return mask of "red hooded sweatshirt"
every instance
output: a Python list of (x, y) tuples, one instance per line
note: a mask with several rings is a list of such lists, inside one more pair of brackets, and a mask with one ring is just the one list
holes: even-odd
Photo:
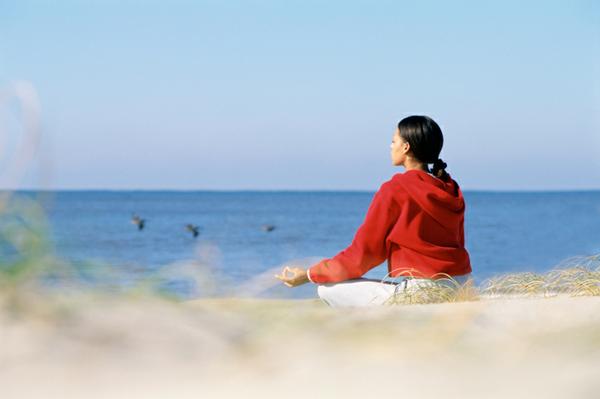
[(389, 276), (393, 277), (410, 275), (417, 277), (431, 278), (444, 277), (439, 274), (455, 276), (471, 273), (470, 257), (465, 247), (464, 232), (464, 222), (465, 202), (459, 186), (449, 175), (444, 181), (422, 170), (414, 169), (396, 174), (382, 185), (373, 198), (364, 221), (357, 231), (351, 245), (332, 258), (323, 260), (308, 269), (308, 278), (315, 283), (333, 283), (361, 277), (366, 272), (387, 260)]

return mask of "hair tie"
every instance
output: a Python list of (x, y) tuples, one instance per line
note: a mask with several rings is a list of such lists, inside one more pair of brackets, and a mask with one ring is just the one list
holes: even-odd
[(448, 165), (440, 158), (438, 158), (433, 164), (433, 173), (436, 177), (441, 178), (446, 175), (445, 169)]
[(444, 170), (447, 166), (447, 164), (440, 158), (438, 158), (434, 163), (434, 168)]

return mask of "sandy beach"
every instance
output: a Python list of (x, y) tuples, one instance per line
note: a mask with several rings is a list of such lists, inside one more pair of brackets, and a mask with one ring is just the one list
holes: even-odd
[(415, 305), (399, 305), (367, 309), (334, 310), (315, 300), (205, 299), (181, 303), (146, 297), (85, 296), (56, 298), (51, 300), (33, 297), (15, 299), (3, 298), (0, 316), (0, 381), (4, 398), (131, 398), (328, 397), (360, 398), (386, 394), (401, 397), (512, 397), (578, 398), (597, 397), (600, 383), (597, 378), (600, 361), (600, 297), (568, 297), (479, 300), (471, 302)]

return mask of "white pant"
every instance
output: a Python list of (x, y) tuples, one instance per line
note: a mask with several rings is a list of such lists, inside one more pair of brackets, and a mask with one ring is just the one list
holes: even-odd
[(332, 307), (353, 307), (376, 306), (382, 305), (387, 301), (395, 294), (400, 294), (409, 290), (419, 289), (419, 287), (430, 286), (433, 284), (441, 284), (453, 287), (465, 284), (472, 274), (469, 273), (464, 275), (452, 277), (455, 282), (445, 279), (435, 280), (419, 278), (407, 278), (397, 282), (383, 282), (379, 280), (375, 280), (362, 278), (349, 280), (337, 283), (318, 285), (317, 291), (320, 298), (325, 302)]

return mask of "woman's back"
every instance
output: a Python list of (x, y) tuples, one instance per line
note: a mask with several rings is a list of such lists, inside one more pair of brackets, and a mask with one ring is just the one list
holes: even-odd
[(432, 278), (439, 274), (462, 275), (471, 272), (469, 255), (464, 246), (464, 222), (465, 202), (458, 184), (448, 174), (443, 181), (424, 171), (415, 169), (394, 176), (390, 181), (392, 185), (391, 189), (400, 209), (397, 220), (387, 237), (390, 254), (388, 266), (390, 275), (394, 276), (411, 272), (421, 277)]

